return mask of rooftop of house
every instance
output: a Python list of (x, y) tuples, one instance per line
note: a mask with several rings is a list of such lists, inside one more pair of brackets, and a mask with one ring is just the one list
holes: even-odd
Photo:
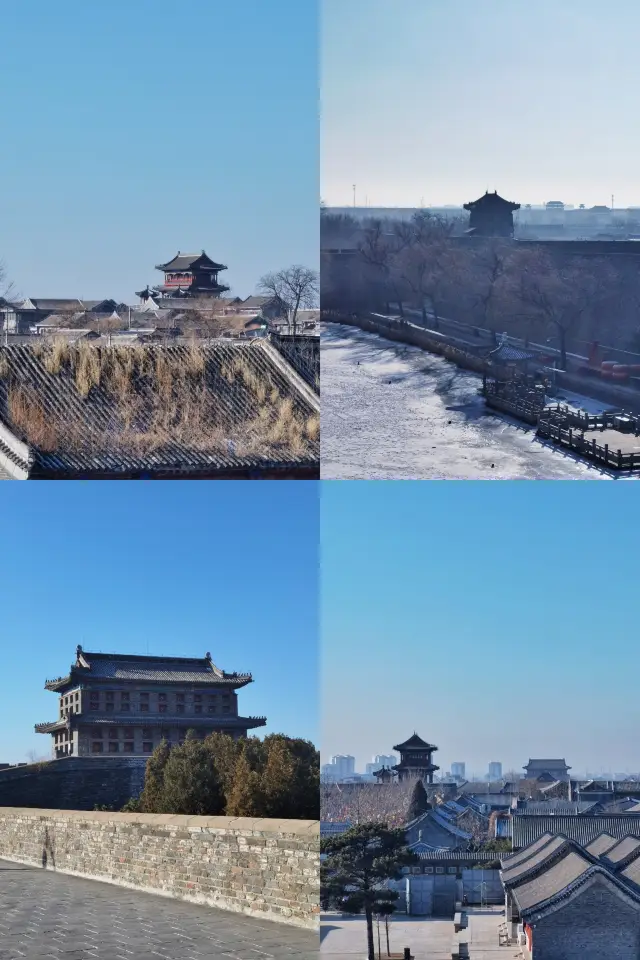
[(202, 658), (151, 656), (89, 652), (78, 646), (75, 660), (66, 676), (46, 681), (44, 688), (58, 692), (74, 684), (91, 680), (138, 681), (162, 683), (197, 683), (234, 688), (244, 686), (252, 681), (251, 674), (227, 673), (213, 663), (209, 652)]
[(606, 853), (611, 848), (616, 845), (619, 841), (606, 832), (605, 831), (585, 846), (585, 850), (591, 855), (595, 857), (599, 857)]
[(197, 253), (184, 253), (180, 251), (169, 261), (163, 264), (158, 264), (156, 268), (161, 271), (166, 272), (179, 272), (188, 270), (197, 267), (201, 267), (204, 269), (223, 270), (227, 269), (225, 265), (215, 262), (203, 250)]
[[(521, 918), (526, 921), (540, 919), (546, 912), (558, 909), (565, 902), (580, 894), (587, 884), (600, 883), (640, 910), (640, 842), (634, 837), (626, 838), (603, 854), (597, 854), (594, 842), (586, 847), (565, 836), (546, 837), (519, 852), (519, 861), (514, 864), (515, 856), (502, 858), (502, 880), (507, 892), (518, 908)], [(603, 836), (600, 846), (604, 847), (613, 838)], [(617, 859), (611, 858), (611, 853), (617, 849), (621, 851)]]
[(618, 839), (631, 835), (640, 835), (640, 814), (567, 815), (527, 816), (514, 812), (512, 819), (512, 839), (514, 849), (519, 849), (527, 846), (545, 834), (557, 835), (562, 834), (585, 847), (605, 832)]
[(518, 802), (517, 813), (523, 815), (541, 815), (552, 814), (556, 815), (585, 814), (592, 810), (601, 809), (600, 805), (593, 801), (570, 801), (566, 799), (558, 798), (543, 800), (527, 800)]
[(222, 474), (242, 470), (316, 469), (319, 458), (319, 398), (273, 346), (262, 338), (254, 341), (213, 341), (209, 344), (94, 346), (89, 339), (71, 345), (60, 339), (41, 341), (34, 346), (22, 344), (0, 348), (0, 467), (17, 478), (84, 478), (125, 475)]
[(407, 740), (400, 744), (394, 746), (393, 750), (400, 752), (401, 751), (405, 751), (409, 752), (414, 751), (436, 751), (438, 748), (434, 745), (428, 743), (423, 740), (415, 733)]
[(526, 771), (540, 770), (542, 772), (546, 772), (561, 769), (571, 769), (566, 763), (565, 758), (559, 759), (530, 759), (524, 767)]
[(485, 190), (485, 194), (476, 200), (463, 204), (463, 208), (468, 211), (477, 209), (481, 209), (495, 207), (500, 207), (507, 208), (513, 211), (520, 209), (520, 204), (510, 202), (498, 195), (496, 190), (491, 193)]

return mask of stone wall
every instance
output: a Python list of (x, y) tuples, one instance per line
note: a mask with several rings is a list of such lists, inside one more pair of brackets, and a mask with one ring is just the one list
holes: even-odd
[(319, 825), (318, 821), (279, 820), (46, 810), (0, 807), (0, 858), (129, 887), (307, 928), (317, 929), (319, 920)]
[(554, 912), (533, 923), (533, 957), (537, 960), (615, 960), (636, 960), (640, 954), (640, 908), (622, 894), (604, 886), (601, 881), (595, 881), (582, 893)]
[(40, 807), (52, 809), (92, 810), (98, 805), (120, 810), (130, 798), (139, 796), (143, 786), (147, 757), (84, 757), (66, 757), (55, 760), (0, 770), (0, 807)]

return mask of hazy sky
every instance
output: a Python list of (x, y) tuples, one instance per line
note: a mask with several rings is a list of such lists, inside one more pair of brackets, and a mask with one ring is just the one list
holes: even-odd
[(249, 296), (263, 273), (296, 263), (318, 266), (318, 0), (191, 0), (187, 5), (170, 0), (7, 0), (2, 4), (0, 74), (0, 126), (4, 148), (0, 152), (0, 258), (21, 296), (135, 299), (134, 292), (163, 278), (153, 267), (182, 252), (206, 251), (229, 268), (222, 276), (235, 295)]
[(322, 197), (330, 206), (353, 203), (352, 185), (357, 184), (357, 204), (404, 206), (460, 204), (494, 189), (512, 201), (538, 203), (561, 199), (564, 203), (609, 204), (614, 193), (616, 206), (640, 205), (640, 186), (637, 175), (640, 135), (636, 106), (640, 89), (637, 43), (640, 27), (640, 6), (630, 0), (481, 0), (322, 0)]
[(530, 757), (564, 757), (575, 772), (640, 770), (637, 617), (637, 561), (640, 527), (634, 484), (511, 482), (323, 482), (321, 492), (322, 566), (321, 639), (323, 682), (323, 759), (341, 752), (355, 755), (360, 770), (374, 753), (386, 753), (414, 732), (440, 747), (434, 759), (445, 772), (453, 761), (466, 761), (468, 772), (486, 773), (488, 761), (502, 761), (505, 769), (520, 769)]
[(210, 651), (216, 664), (227, 671), (252, 672), (255, 682), (239, 692), (239, 708), (243, 715), (267, 715), (268, 727), (256, 730), (257, 735), (275, 731), (318, 741), (317, 623), (318, 567), (318, 495), (316, 482), (224, 482), (130, 484), (120, 482), (4, 485), (2, 493), (2, 550), (0, 554), (0, 598), (3, 618), (0, 641), (0, 762), (23, 762), (32, 748), (41, 756), (50, 755), (50, 736), (34, 734), (33, 725), (57, 717), (57, 696), (44, 690), (45, 679), (65, 674), (74, 659), (78, 642), (88, 650), (198, 656)]

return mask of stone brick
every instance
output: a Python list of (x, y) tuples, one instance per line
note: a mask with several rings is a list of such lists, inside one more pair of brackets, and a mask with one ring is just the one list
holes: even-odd
[[(0, 858), (55, 869), (62, 872), (203, 903), (249, 915), (254, 914), (306, 928), (317, 929), (319, 897), (319, 823), (310, 821), (270, 821), (245, 818), (174, 817), (170, 816), (0, 807)], [(263, 843), (267, 835), (275, 841), (274, 845)], [(185, 821), (190, 820), (190, 831), (184, 834)]]

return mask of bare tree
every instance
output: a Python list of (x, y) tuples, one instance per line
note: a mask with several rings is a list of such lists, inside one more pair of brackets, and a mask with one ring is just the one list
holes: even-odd
[(207, 339), (220, 338), (229, 328), (229, 321), (225, 316), (225, 306), (217, 297), (200, 297), (191, 302), (188, 315), (190, 320), (187, 326), (196, 327), (200, 336)]
[(460, 272), (461, 262), (459, 251), (451, 242), (451, 236), (454, 228), (453, 223), (426, 212), (420, 212), (413, 217), (410, 223), (400, 223), (396, 225), (396, 234), (399, 240), (397, 258), (399, 274), (410, 290), (415, 301), (421, 310), (423, 321), (426, 325), (430, 313), (437, 327), (439, 318), (441, 299), (445, 288), (451, 285), (455, 275)]
[(402, 782), (341, 784), (335, 783), (324, 783), (321, 790), (321, 819), (332, 821), (348, 821), (353, 824), (377, 822), (383, 822), (389, 827), (402, 825), (406, 822), (414, 781), (407, 780)]
[(385, 304), (386, 313), (391, 313), (390, 298), (397, 302), (400, 315), (404, 317), (403, 304), (403, 281), (397, 268), (399, 256), (406, 246), (409, 238), (399, 229), (401, 225), (373, 219), (367, 222), (359, 247), (360, 260), (365, 266), (367, 278)]
[(318, 272), (300, 265), (295, 265), (275, 272), (264, 275), (259, 282), (259, 289), (265, 294), (270, 295), (284, 304), (288, 313), (288, 319), (295, 336), (296, 332), (297, 315), (300, 309), (311, 308), (318, 305), (319, 291), (319, 279)]
[(615, 280), (615, 273), (606, 261), (581, 258), (571, 258), (559, 263), (548, 252), (538, 248), (519, 251), (517, 260), (518, 292), (521, 300), (532, 312), (534, 319), (542, 320), (555, 331), (559, 345), (561, 369), (566, 369), (568, 335), (588, 312), (592, 312), (608, 295)]

